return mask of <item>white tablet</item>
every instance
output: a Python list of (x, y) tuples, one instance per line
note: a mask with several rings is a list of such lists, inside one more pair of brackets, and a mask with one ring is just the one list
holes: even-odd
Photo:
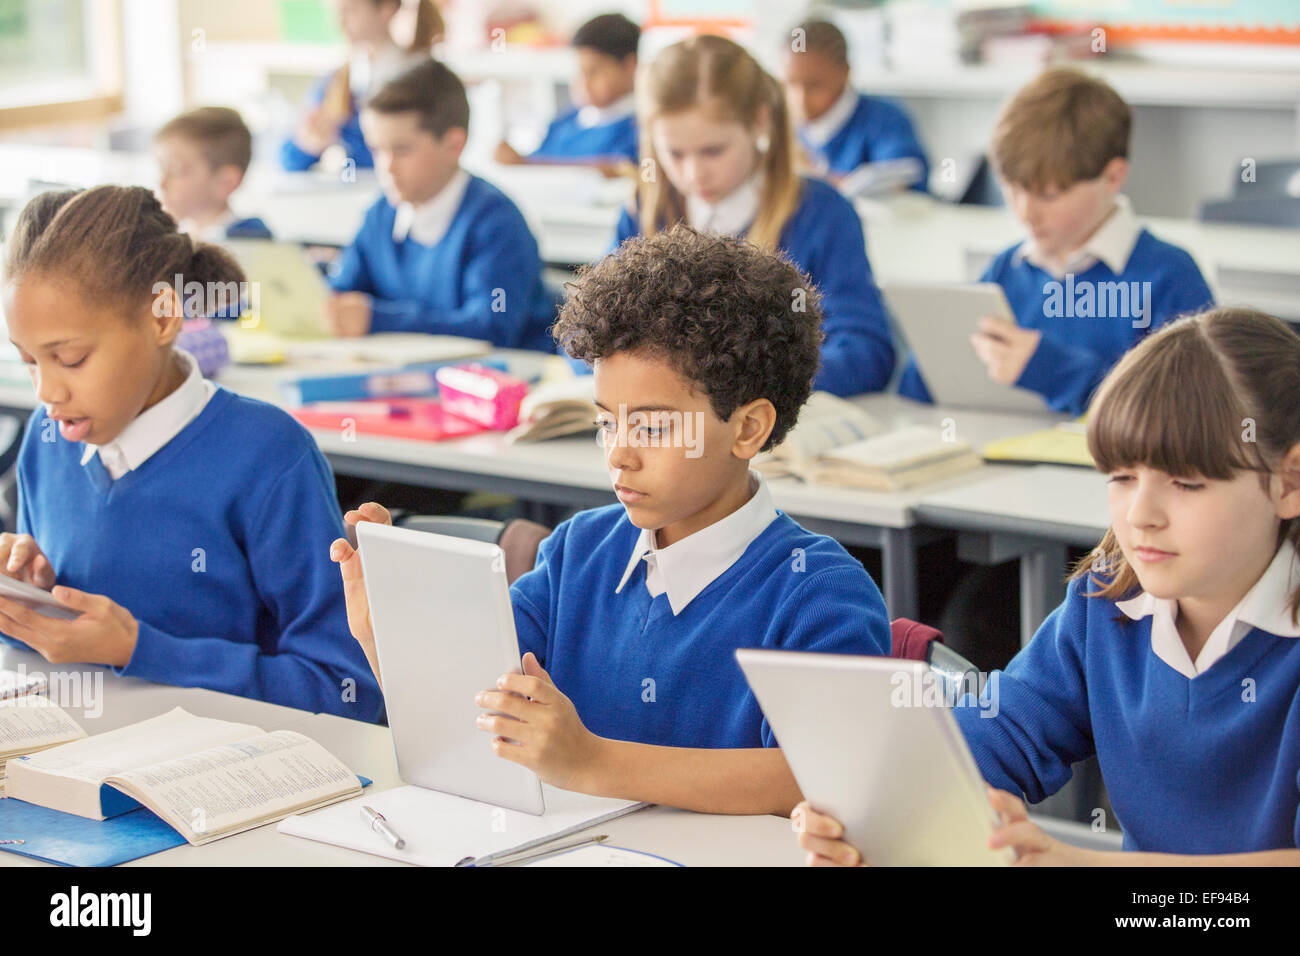
[(927, 697), (928, 665), (921, 662), (877, 657), (740, 649), (735, 654), (808, 802), (816, 809), (830, 814), (845, 826), (845, 837), (872, 865), (1006, 865), (1012, 861), (1011, 851), (995, 852), (986, 847), (996, 823), (982, 779), (951, 712), (933, 691)]
[(79, 613), (58, 601), (47, 591), (21, 580), (0, 574), (0, 595), (16, 601), (26, 607), (48, 617), (68, 620), (77, 618)]
[(986, 316), (996, 316), (1014, 322), (1013, 314), (1000, 286), (995, 283), (886, 283), (881, 286), (882, 295), (910, 350), (934, 402), (939, 405), (1017, 412), (1049, 412), (1042, 396), (1033, 391), (1000, 384), (989, 377), (987, 367), (975, 353), (969, 337), (979, 331), (979, 320)]
[(360, 521), (356, 528), (388, 717), (401, 778), (408, 783), (528, 813), (541, 814), (544, 810), (540, 780), (530, 770), (493, 754), (490, 734), (476, 727), (476, 719), (483, 711), (474, 701), (480, 691), (493, 689), (502, 673), (520, 670), (520, 656), (505, 571), (504, 553), (494, 544)]

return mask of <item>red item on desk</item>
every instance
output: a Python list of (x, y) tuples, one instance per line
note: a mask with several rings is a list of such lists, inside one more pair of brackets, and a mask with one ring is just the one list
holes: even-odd
[(459, 437), (484, 431), (484, 426), (447, 412), (438, 399), (418, 398), (398, 398), (351, 402), (324, 402), (288, 409), (294, 418), (308, 428), (345, 430), (352, 429), (355, 433), (429, 441), (435, 441)]

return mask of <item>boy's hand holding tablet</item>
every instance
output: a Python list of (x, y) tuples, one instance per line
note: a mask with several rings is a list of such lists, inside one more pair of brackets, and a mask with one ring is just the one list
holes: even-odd
[(362, 648), (375, 676), (379, 679), (379, 669), (373, 630), (360, 557), (356, 549), (355, 526), (361, 520), (392, 526), (391, 513), (376, 502), (366, 502), (357, 509), (349, 511), (343, 516), (348, 538), (335, 540), (331, 545), (330, 558), (340, 566), (345, 598), (347, 619), (350, 631)]
[(970, 340), (976, 354), (987, 366), (990, 378), (1001, 384), (1014, 385), (1019, 379), (1038, 346), (1042, 334), (1038, 330), (1023, 328), (1015, 323), (996, 316), (985, 316), (979, 320), (979, 331), (971, 335)]

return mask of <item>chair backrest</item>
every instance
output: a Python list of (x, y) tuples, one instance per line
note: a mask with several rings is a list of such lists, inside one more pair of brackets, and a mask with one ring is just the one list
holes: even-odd
[(507, 581), (512, 584), (520, 576), (533, 568), (540, 543), (550, 534), (551, 528), (522, 518), (504, 522), (488, 519), (459, 516), (411, 515), (398, 519), (397, 523), (404, 528), (499, 544), (505, 555)]
[(902, 659), (926, 661), (939, 680), (946, 700), (957, 700), (967, 693), (978, 695), (982, 690), (979, 671), (971, 662), (944, 644), (940, 630), (910, 619), (900, 618), (891, 622), (891, 656)]

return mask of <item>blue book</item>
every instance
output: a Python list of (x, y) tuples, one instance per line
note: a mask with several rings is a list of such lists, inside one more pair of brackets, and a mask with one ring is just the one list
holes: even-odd
[[(34, 859), (65, 866), (112, 866), (184, 845), (187, 839), (161, 818), (123, 794), (118, 795), (136, 805), (136, 809), (118, 813), (104, 820), (96, 820), (47, 808), (13, 798), (0, 798), (0, 849)], [(363, 788), (371, 784), (370, 779), (358, 776)], [(5, 840), (22, 840), (22, 843), (6, 843)]]
[[(419, 363), (399, 368), (388, 368), (357, 373), (309, 376), (281, 383), (282, 390), (289, 404), (300, 405), (322, 401), (350, 401), (374, 398), (436, 397), (438, 391), (435, 376), (437, 369), (451, 365), (464, 364), (465, 359), (452, 362)], [(503, 360), (483, 359), (475, 362), (502, 371), (507, 371), (507, 363)]]

